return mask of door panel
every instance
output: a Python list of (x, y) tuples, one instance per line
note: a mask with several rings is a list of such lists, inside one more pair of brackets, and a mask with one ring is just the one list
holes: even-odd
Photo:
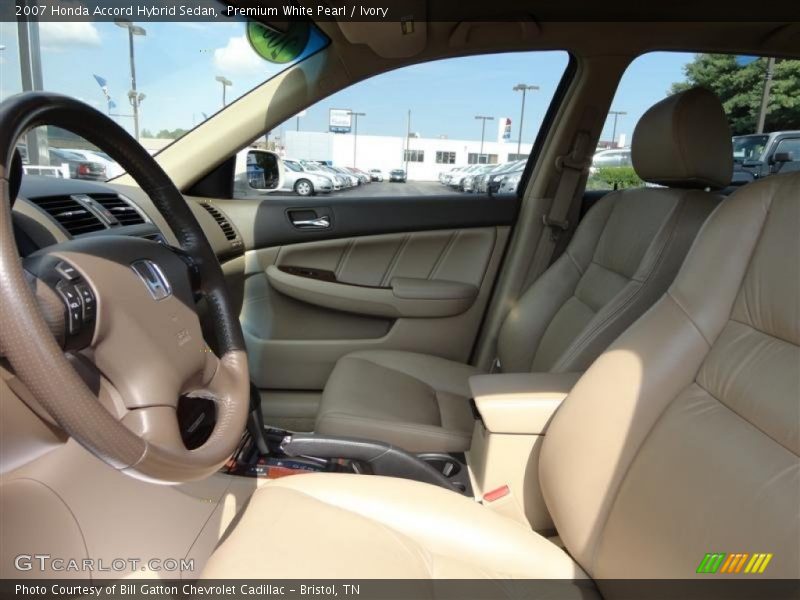
[[(213, 202), (233, 222), (242, 238), (245, 248), (252, 249), (270, 248), (314, 241), (389, 233), (402, 233), (429, 230), (462, 229), (514, 224), (519, 207), (519, 199), (514, 195), (490, 197), (452, 194), (439, 196), (417, 197), (413, 196), (381, 197), (346, 196), (301, 198), (296, 196), (281, 197), (272, 195), (265, 199), (238, 199), (234, 201)], [(330, 224), (324, 228), (304, 228), (293, 225), (291, 214), (313, 210), (318, 217), (327, 217)]]
[[(249, 251), (245, 257), (244, 299), (241, 318), (247, 343), (253, 380), (261, 389), (321, 390), (336, 362), (343, 355), (356, 350), (388, 348), (430, 353), (461, 361), (468, 359), (510, 229), (502, 226), (392, 234), (303, 243), (283, 247)], [(391, 282), (411, 279), (437, 287), (435, 282), (444, 282), (444, 287), (475, 290), (462, 310), (452, 316), (425, 318), (377, 316), (360, 314), (358, 309), (334, 310), (279, 292), (270, 285), (269, 273), (285, 273), (287, 267), (334, 274), (338, 283), (325, 283), (392, 294)]]

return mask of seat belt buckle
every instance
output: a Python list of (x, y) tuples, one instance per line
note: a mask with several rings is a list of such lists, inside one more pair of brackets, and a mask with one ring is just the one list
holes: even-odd
[(546, 214), (542, 216), (542, 221), (545, 226), (549, 228), (563, 231), (567, 231), (569, 228), (569, 222), (566, 220), (562, 220), (554, 219)]
[(569, 231), (569, 222), (566, 220), (560, 220), (551, 218), (550, 216), (545, 214), (546, 215), (542, 215), (542, 222), (550, 231), (551, 241), (555, 243), (562, 233)]

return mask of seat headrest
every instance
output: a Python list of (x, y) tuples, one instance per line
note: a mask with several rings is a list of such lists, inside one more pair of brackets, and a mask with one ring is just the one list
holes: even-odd
[(733, 168), (731, 132), (722, 104), (715, 94), (706, 89), (697, 87), (671, 96), (652, 106), (640, 119), (635, 129), (632, 141), (631, 154), (633, 165), (639, 177), (646, 181), (671, 187), (692, 188), (724, 188), (731, 183)]

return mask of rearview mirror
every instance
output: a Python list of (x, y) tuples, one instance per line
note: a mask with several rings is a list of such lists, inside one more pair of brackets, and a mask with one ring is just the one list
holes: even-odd
[(237, 152), (234, 181), (234, 191), (236, 196), (242, 196), (274, 192), (282, 186), (284, 175), (284, 168), (283, 163), (279, 155), (273, 152), (264, 150), (251, 148)]

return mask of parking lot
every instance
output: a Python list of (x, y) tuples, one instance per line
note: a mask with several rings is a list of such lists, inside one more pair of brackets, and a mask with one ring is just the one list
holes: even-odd
[[(342, 196), (365, 197), (410, 196), (416, 197), (428, 195), (441, 195), (446, 194), (461, 195), (462, 193), (438, 182), (427, 182), (410, 181), (406, 183), (375, 182), (323, 195), (325, 197), (337, 197)], [(277, 192), (272, 195), (291, 196), (297, 195), (290, 192)]]

